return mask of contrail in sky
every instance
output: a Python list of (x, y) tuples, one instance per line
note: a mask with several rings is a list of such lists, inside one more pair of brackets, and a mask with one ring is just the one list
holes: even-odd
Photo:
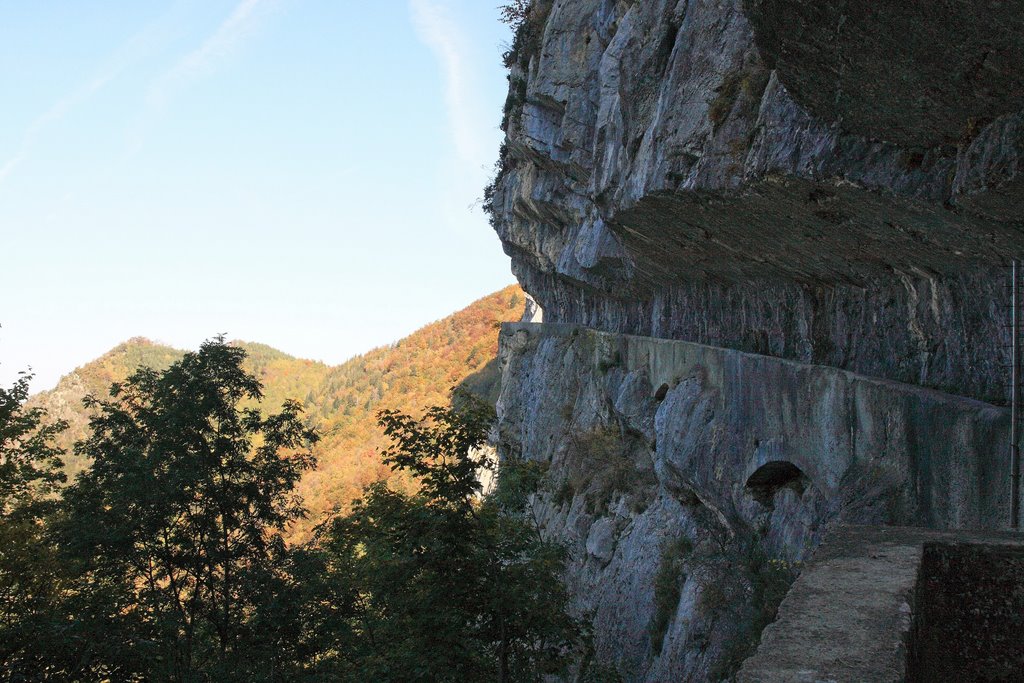
[(176, 5), (142, 29), (131, 38), (109, 58), (106, 65), (70, 92), (58, 100), (30, 123), (22, 135), (15, 154), (0, 166), (0, 184), (19, 166), (30, 158), (34, 146), (45, 129), (65, 117), (72, 109), (88, 100), (100, 91), (129, 67), (157, 49), (165, 40), (169, 21), (180, 7)]
[(147, 94), (147, 104), (158, 107), (165, 104), (172, 90), (212, 70), (217, 61), (227, 56), (248, 36), (253, 32), (258, 14), (257, 10), (275, 4), (275, 0), (242, 0), (235, 7), (231, 13), (199, 47), (188, 53), (151, 85)]
[(489, 165), (490, 151), (478, 133), (479, 123), (474, 116), (473, 98), (464, 39), (457, 26), (438, 3), (428, 0), (409, 0), (413, 22), (422, 40), (435, 54), (443, 71), (446, 90), (445, 94), (449, 120), (457, 153), (460, 159), (476, 169)]

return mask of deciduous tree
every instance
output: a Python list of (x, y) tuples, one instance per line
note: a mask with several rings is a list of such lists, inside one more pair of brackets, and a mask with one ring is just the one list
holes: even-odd
[(91, 422), (91, 435), (75, 449), (94, 463), (65, 493), (65, 515), (59, 531), (63, 549), (77, 564), (80, 576), (78, 601), (72, 605), (80, 643), (89, 662), (101, 662), (112, 677), (178, 681), (285, 680), (287, 667), (273, 639), (259, 625), (261, 615), (275, 606), (275, 595), (289, 591), (288, 554), (280, 533), (305, 511), (293, 488), (303, 472), (315, 465), (311, 447), (318, 437), (302, 423), (300, 405), (289, 400), (276, 415), (264, 416), (258, 408), (240, 406), (261, 399), (261, 383), (242, 369), (245, 352), (216, 338), (162, 372), (142, 368), (123, 383), (112, 386), (109, 400), (89, 399), (97, 413)]
[(334, 520), (320, 531), (327, 555), (344, 568), (359, 597), (348, 634), (348, 661), (338, 662), (350, 680), (401, 681), (538, 681), (546, 674), (564, 673), (580, 634), (580, 624), (568, 614), (568, 596), (559, 578), (564, 566), (563, 549), (542, 539), (536, 528), (519, 511), (522, 505), (506, 505), (511, 498), (499, 482), (500, 496), (482, 499), (479, 472), (484, 463), (477, 456), (485, 442), (493, 410), (479, 403), (461, 401), (461, 408), (431, 407), (422, 421), (394, 410), (380, 412), (380, 423), (394, 443), (383, 455), (392, 468), (412, 473), (420, 488), (412, 496), (379, 484), (371, 486), (349, 515)]
[(0, 388), (0, 668), (11, 678), (35, 679), (43, 667), (40, 655), (53, 626), (54, 606), (60, 596), (63, 578), (55, 558), (55, 548), (44, 535), (44, 522), (56, 504), (54, 496), (65, 477), (62, 471), (61, 450), (53, 444), (54, 437), (67, 427), (63, 422), (45, 423), (45, 414), (41, 409), (25, 408), (31, 376), (23, 373), (10, 389)]

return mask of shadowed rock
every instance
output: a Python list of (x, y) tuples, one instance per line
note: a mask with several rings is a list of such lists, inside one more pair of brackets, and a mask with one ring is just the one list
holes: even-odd
[(574, 322), (609, 330), (686, 339), (830, 365), (1002, 401), (1000, 366), (1005, 360), (1004, 269), (1010, 258), (1024, 253), (1024, 159), (1023, 21), (1015, 2), (811, 2), (800, 0), (707, 0), (607, 3), (594, 0), (537, 1), (547, 20), (536, 51), (523, 56), (511, 74), (515, 103), (507, 127), (508, 142), (494, 193), (495, 226), (520, 280), (544, 308), (550, 321)]
[(876, 0), (869, 2), (846, 0), (823, 2), (819, 0), (746, 0), (745, 5), (761, 55), (778, 74), (793, 98), (814, 115), (860, 135), (913, 147), (928, 148), (943, 144), (955, 146), (971, 138), (993, 119), (1024, 109), (1024, 52), (1021, 48), (1024, 17), (1018, 2), (1000, 0), (980, 2), (973, 0)]

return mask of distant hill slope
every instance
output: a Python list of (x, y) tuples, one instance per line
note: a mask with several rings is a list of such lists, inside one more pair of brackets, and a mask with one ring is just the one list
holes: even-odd
[[(524, 295), (515, 284), (475, 302), (453, 315), (428, 325), (392, 345), (377, 348), (334, 367), (318, 362), (295, 358), (261, 343), (234, 342), (248, 352), (247, 366), (264, 384), (263, 410), (276, 411), (285, 399), (294, 398), (304, 405), (308, 422), (319, 429), (324, 437), (317, 447), (320, 465), (300, 482), (300, 490), (311, 511), (310, 518), (295, 530), (301, 539), (330, 508), (347, 505), (366, 484), (391, 475), (376, 453), (386, 442), (376, 423), (376, 411), (387, 407), (417, 414), (426, 406), (447, 402), (451, 388), (465, 381), (468, 389), (493, 399), (498, 329), (500, 322), (518, 320), (524, 307)], [(105, 398), (112, 382), (122, 381), (141, 365), (162, 369), (182, 357), (183, 351), (135, 337), (62, 378), (53, 390), (38, 393), (30, 402), (47, 410), (52, 418), (66, 419), (71, 427), (62, 437), (62, 445), (68, 449), (67, 470), (73, 476), (89, 465), (70, 453), (73, 443), (86, 435), (89, 415), (81, 401), (88, 393)]]
[(164, 345), (154, 343), (145, 338), (137, 337), (120, 344), (107, 353), (62, 377), (54, 389), (36, 394), (29, 401), (29, 405), (45, 408), (50, 419), (62, 419), (68, 422), (70, 428), (55, 440), (69, 453), (64, 459), (68, 475), (74, 476), (87, 466), (88, 462), (72, 454), (73, 444), (87, 435), (88, 421), (91, 413), (82, 404), (83, 399), (89, 394), (104, 398), (108, 396), (110, 384), (124, 380), (140, 365), (162, 370), (183, 356), (183, 352)]
[(300, 536), (325, 511), (338, 504), (347, 505), (370, 482), (389, 477), (390, 471), (380, 461), (377, 451), (388, 442), (376, 424), (376, 412), (386, 407), (419, 415), (424, 407), (448, 402), (451, 389), (486, 366), (496, 356), (500, 322), (519, 320), (525, 304), (524, 292), (517, 286), (511, 286), (472, 304), (459, 312), (423, 328), (390, 346), (378, 348), (331, 369), (316, 391), (304, 396), (310, 414), (319, 418), (324, 437), (320, 445), (320, 467), (303, 479), (299, 488), (312, 513), (308, 524), (299, 524)]

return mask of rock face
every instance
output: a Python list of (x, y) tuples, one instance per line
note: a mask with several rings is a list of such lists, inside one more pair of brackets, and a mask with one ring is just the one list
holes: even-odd
[(837, 522), (920, 525), (937, 528), (1002, 528), (1008, 507), (1006, 386), (1008, 358), (1008, 263), (1024, 249), (1024, 14), (1014, 2), (743, 0), (535, 0), (508, 58), (510, 87), (499, 172), (487, 195), (494, 225), (520, 282), (543, 310), (543, 325), (508, 326), (502, 338), (503, 384), (499, 408), (499, 453), (549, 463), (548, 479), (533, 501), (548, 533), (567, 542), (573, 557), (568, 578), (581, 610), (593, 613), (598, 658), (613, 664), (626, 681), (730, 679), (750, 654), (800, 565)]
[(838, 367), (996, 401), (1004, 400), (1005, 264), (1022, 250), (1024, 117), (1022, 14), (1015, 3), (927, 2), (896, 0), (868, 3), (791, 0), (653, 0), (645, 2), (598, 0), (536, 0), (539, 38), (514, 57), (506, 128), (508, 137), (493, 198), (495, 225), (520, 280), (554, 322), (574, 322), (612, 331), (697, 341)]
[(504, 455), (548, 464), (545, 484), (534, 497), (534, 510), (545, 531), (568, 544), (571, 558), (568, 579), (581, 612), (593, 613), (598, 656), (616, 666), (626, 681), (713, 680), (732, 675), (752, 649), (800, 564), (836, 523), (902, 524), (955, 529), (1000, 527), (1007, 516), (1006, 446), (1009, 429), (1009, 411), (973, 400), (827, 368), (684, 342), (602, 333), (569, 324), (506, 324), (501, 337), (502, 387), (499, 399), (499, 449)]

